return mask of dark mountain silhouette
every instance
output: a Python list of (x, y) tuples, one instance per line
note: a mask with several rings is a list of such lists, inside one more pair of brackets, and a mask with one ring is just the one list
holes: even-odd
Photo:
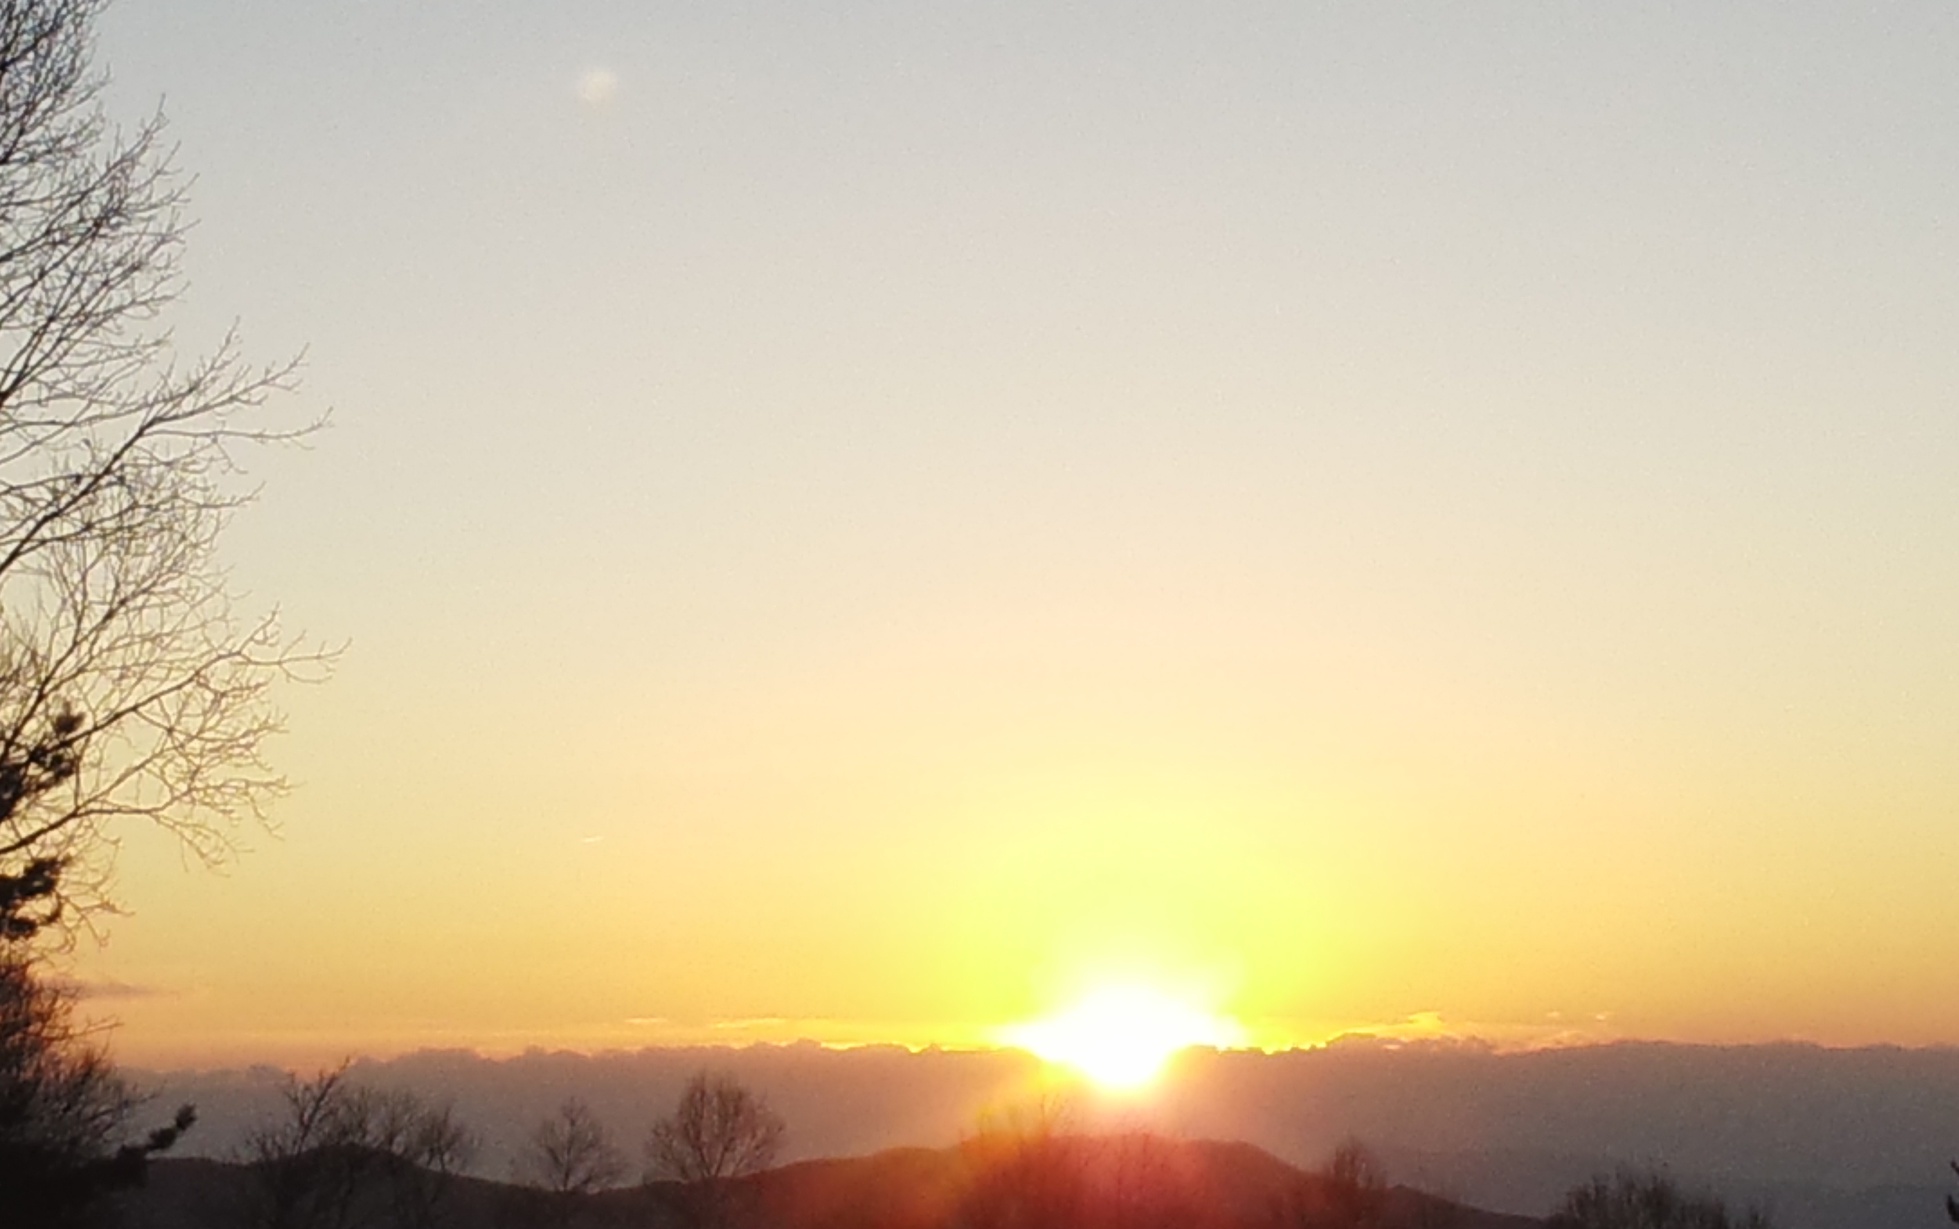
[[(1622, 1166), (1663, 1167), (1684, 1182), (1769, 1207), (1782, 1229), (1897, 1229), (1942, 1220), (1950, 1156), (1959, 1155), (1959, 1049), (1834, 1049), (1810, 1045), (1708, 1046), (1635, 1043), (1506, 1054), (1467, 1044), (1400, 1044), (1352, 1039), (1321, 1049), (1272, 1054), (1193, 1051), (1179, 1058), (1144, 1104), (1084, 1107), (1090, 1131), (1147, 1130), (1179, 1138), (1242, 1138), (1295, 1165), (1318, 1166), (1342, 1138), (1359, 1137), (1378, 1154), (1391, 1179), (1480, 1207), (1529, 1216), (1545, 1216), (1571, 1186)], [(570, 1095), (583, 1099), (630, 1155), (694, 1071), (725, 1068), (766, 1097), (791, 1125), (783, 1159), (875, 1155), (891, 1148), (952, 1146), (985, 1111), (1022, 1100), (1042, 1076), (1039, 1062), (1014, 1051), (922, 1051), (877, 1047), (839, 1051), (806, 1045), (670, 1049), (590, 1054), (537, 1051), (499, 1060), (457, 1050), (357, 1062), (350, 1077), (364, 1086), (407, 1089), (448, 1103), (484, 1138), (478, 1172), (506, 1175), (533, 1127)], [(250, 1124), (277, 1110), (283, 1073), (262, 1069), (141, 1074), (140, 1084), (163, 1104), (195, 1103), (200, 1123), (181, 1146), (195, 1155), (232, 1155)]]
[[(1175, 1225), (1182, 1229), (1264, 1229), (1293, 1224), (1292, 1213), (1300, 1203), (1314, 1203), (1323, 1180), (1246, 1143), (1209, 1141), (1174, 1141), (1147, 1135), (1055, 1138), (1032, 1145), (1032, 1152), (1054, 1147), (1077, 1152), (1082, 1162), (1066, 1181), (1079, 1189), (1062, 1223), (1110, 1227)], [(754, 1206), (760, 1223), (805, 1229), (941, 1229), (950, 1225), (999, 1223), (984, 1214), (995, 1185), (1016, 1186), (1022, 1175), (1010, 1167), (1004, 1174), (970, 1146), (950, 1149), (896, 1149), (861, 1158), (800, 1162), (772, 1172), (756, 1181)], [(1467, 1207), (1399, 1186), (1389, 1191), (1379, 1224), (1384, 1229), (1448, 1225), (1453, 1229), (1525, 1229), (1538, 1221)]]
[[(1063, 1223), (1083, 1229), (1280, 1229), (1298, 1225), (1294, 1210), (1314, 1202), (1320, 1179), (1249, 1144), (1126, 1136), (1062, 1136), (1014, 1146), (1022, 1159), (1031, 1150), (1062, 1159), (1065, 1175), (1057, 1185), (1054, 1170), (1000, 1169), (997, 1154), (977, 1154), (970, 1145), (944, 1149), (900, 1148), (862, 1157), (800, 1161), (736, 1182), (737, 1222), (787, 1229), (986, 1229), (999, 1195), (1068, 1200), (1062, 1221), (1022, 1220), (1016, 1223)], [(531, 1190), (480, 1178), (457, 1178), (445, 1198), (441, 1223), (454, 1229), (526, 1229), (564, 1222), (638, 1229), (683, 1229), (682, 1202), (673, 1183), (659, 1183), (577, 1197), (573, 1215)], [(128, 1229), (221, 1229), (248, 1224), (256, 1177), (249, 1165), (204, 1159), (176, 1159), (154, 1163), (147, 1187), (123, 1197), (122, 1209)], [(1536, 1229), (1537, 1220), (1471, 1208), (1404, 1187), (1387, 1191), (1377, 1229)]]

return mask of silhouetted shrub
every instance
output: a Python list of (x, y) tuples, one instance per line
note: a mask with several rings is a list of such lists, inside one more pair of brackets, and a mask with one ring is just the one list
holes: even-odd
[(1682, 1191), (1668, 1176), (1661, 1172), (1623, 1170), (1609, 1178), (1601, 1176), (1568, 1192), (1561, 1206), (1547, 1222), (1549, 1229), (1770, 1229), (1771, 1222), (1765, 1213), (1752, 1207), (1741, 1211), (1730, 1211), (1721, 1199), (1711, 1194)]

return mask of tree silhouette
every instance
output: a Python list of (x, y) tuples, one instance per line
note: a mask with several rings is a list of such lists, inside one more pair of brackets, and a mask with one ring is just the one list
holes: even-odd
[(29, 943), (47, 919), (58, 876), (56, 865), (42, 860), (16, 876), (0, 876), (0, 1210), (9, 1229), (56, 1229), (83, 1224), (107, 1194), (142, 1183), (148, 1158), (171, 1147), (194, 1124), (195, 1113), (185, 1105), (168, 1124), (135, 1141), (125, 1139), (130, 1122), (142, 1102), (115, 1073), (105, 1055), (73, 1017), (73, 992), (44, 976)]
[(233, 462), (240, 445), (303, 434), (266, 425), (257, 414), (269, 395), (291, 384), (292, 365), (249, 368), (230, 338), (204, 358), (180, 359), (158, 317), (179, 291), (178, 259), (185, 232), (183, 186), (171, 169), (158, 118), (126, 134), (109, 126), (97, 100), (103, 76), (90, 66), (94, 24), (104, 0), (0, 0), (0, 872), (19, 877), (38, 864), (60, 866), (60, 897), (86, 907), (102, 902), (115, 823), (134, 818), (162, 824), (205, 860), (225, 855), (238, 822), (254, 817), (283, 784), (259, 754), (278, 718), (268, 705), (271, 684), (322, 659), (283, 638), (273, 618), (239, 621), (212, 551), (229, 514), (249, 498)]
[(228, 853), (232, 833), (283, 786), (259, 755), (278, 718), (267, 704), (272, 684), (325, 660), (282, 636), (274, 619), (238, 620), (212, 551), (230, 513), (248, 499), (233, 460), (239, 446), (305, 433), (266, 426), (256, 412), (291, 380), (292, 365), (248, 368), (231, 338), (202, 358), (180, 359), (158, 317), (179, 291), (178, 259), (186, 229), (181, 181), (171, 172), (159, 117), (126, 134), (109, 125), (98, 102), (103, 76), (90, 65), (101, 0), (0, 0), (0, 1183), (7, 1226), (64, 1225), (84, 1216), (105, 1190), (140, 1179), (147, 1157), (172, 1145), (194, 1119), (188, 1107), (141, 1142), (122, 1142), (138, 1102), (73, 1016), (73, 992), (47, 977), (33, 941), (104, 903), (114, 824), (136, 818), (174, 830), (191, 853), (208, 860)]
[(680, 1183), (683, 1211), (698, 1227), (725, 1225), (735, 1210), (734, 1180), (765, 1170), (775, 1161), (787, 1126), (760, 1095), (754, 1094), (730, 1074), (702, 1071), (690, 1078), (672, 1115), (653, 1124), (645, 1146), (649, 1178), (668, 1179)]
[(245, 1220), (258, 1229), (431, 1229), (438, 1224), (457, 1175), (466, 1170), (477, 1149), (477, 1138), (457, 1117), (451, 1106), (430, 1104), (405, 1091), (382, 1092), (353, 1085), (346, 1063), (305, 1080), (287, 1075), (280, 1111), (248, 1132), (241, 1159), (250, 1167), (255, 1186)]
[(1388, 1187), (1386, 1172), (1373, 1152), (1359, 1140), (1349, 1139), (1338, 1144), (1325, 1167), (1313, 1174), (1287, 1197), (1276, 1219), (1283, 1225), (1304, 1229), (1375, 1229), (1383, 1223), (1387, 1203)]
[(615, 1186), (627, 1175), (626, 1160), (613, 1144), (605, 1128), (584, 1102), (575, 1097), (567, 1099), (532, 1131), (516, 1168), (521, 1181), (550, 1197), (552, 1222), (562, 1227), (574, 1223), (577, 1208), (586, 1195)]
[(1623, 1170), (1610, 1178), (1598, 1177), (1569, 1191), (1560, 1207), (1546, 1223), (1549, 1229), (1771, 1229), (1767, 1215), (1755, 1207), (1733, 1212), (1713, 1194), (1684, 1192), (1664, 1172)]
[(961, 1142), (961, 1155), (971, 1178), (955, 1219), (960, 1229), (1072, 1229), (1088, 1220), (1090, 1200), (1090, 1139), (1077, 1130), (1076, 1106), (1066, 1097), (1050, 1093), (981, 1116), (976, 1133)]
[(1052, 1089), (983, 1113), (960, 1147), (963, 1174), (949, 1225), (954, 1229), (1188, 1229), (1239, 1222), (1214, 1215), (1215, 1194), (1201, 1165), (1193, 1166), (1175, 1143), (1144, 1129), (1092, 1134), (1083, 1130), (1082, 1102), (1067, 1093)]

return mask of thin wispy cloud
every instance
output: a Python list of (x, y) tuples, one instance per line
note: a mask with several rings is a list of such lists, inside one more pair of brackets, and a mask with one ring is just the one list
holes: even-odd
[(126, 1000), (145, 999), (170, 996), (178, 992), (160, 987), (125, 982), (109, 978), (99, 979), (82, 979), (66, 983), (66, 988), (80, 998), (90, 1000)]

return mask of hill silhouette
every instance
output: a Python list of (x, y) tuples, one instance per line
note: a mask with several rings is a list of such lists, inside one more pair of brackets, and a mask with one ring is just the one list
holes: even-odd
[[(1301, 1225), (1300, 1210), (1317, 1206), (1324, 1180), (1245, 1142), (1177, 1141), (1138, 1134), (1112, 1136), (1056, 1136), (999, 1150), (964, 1145), (947, 1149), (899, 1148), (860, 1157), (800, 1161), (734, 1182), (729, 1205), (738, 1210), (737, 1223), (788, 1229), (980, 1229), (993, 1225), (1066, 1226), (1074, 1229), (1269, 1229)], [(524, 1229), (564, 1223), (623, 1229), (682, 1229), (686, 1222), (677, 1185), (665, 1182), (601, 1192), (553, 1204), (538, 1191), (474, 1176), (453, 1179), (439, 1221), (450, 1229)], [(222, 1229), (249, 1224), (257, 1176), (249, 1164), (205, 1159), (174, 1159), (155, 1164), (148, 1186), (121, 1201), (128, 1229)], [(1533, 1229), (1538, 1220), (1472, 1208), (1405, 1187), (1388, 1189), (1375, 1229)], [(373, 1190), (368, 1206), (386, 1208), (386, 1192)]]
[[(1664, 1167), (1684, 1183), (1768, 1208), (1785, 1229), (1870, 1229), (1942, 1221), (1959, 1092), (1959, 1049), (1832, 1049), (1813, 1045), (1703, 1046), (1633, 1042), (1545, 1051), (1501, 1052), (1469, 1045), (1400, 1045), (1352, 1039), (1325, 1048), (1274, 1053), (1192, 1051), (1178, 1057), (1144, 1109), (1119, 1104), (1103, 1115), (1091, 1104), (1084, 1130), (1147, 1130), (1183, 1139), (1240, 1138), (1300, 1166), (1317, 1166), (1344, 1137), (1364, 1140), (1395, 1179), (1481, 1207), (1531, 1217), (1546, 1215), (1572, 1186), (1621, 1167)], [(482, 1139), (478, 1171), (505, 1176), (525, 1145), (528, 1130), (568, 1096), (578, 1096), (629, 1150), (701, 1067), (729, 1071), (761, 1093), (792, 1124), (784, 1160), (873, 1155), (895, 1147), (950, 1147), (990, 1108), (1013, 1103), (1042, 1078), (1040, 1061), (1017, 1051), (911, 1051), (891, 1046), (832, 1050), (809, 1043), (784, 1046), (657, 1048), (589, 1054), (542, 1050), (497, 1059), (466, 1051), (429, 1051), (354, 1063), (349, 1078), (384, 1091), (409, 1090), (455, 1111)], [(236, 1156), (253, 1124), (278, 1113), (285, 1072), (269, 1068), (131, 1073), (158, 1104), (195, 1103), (199, 1124), (181, 1147), (188, 1155)]]

